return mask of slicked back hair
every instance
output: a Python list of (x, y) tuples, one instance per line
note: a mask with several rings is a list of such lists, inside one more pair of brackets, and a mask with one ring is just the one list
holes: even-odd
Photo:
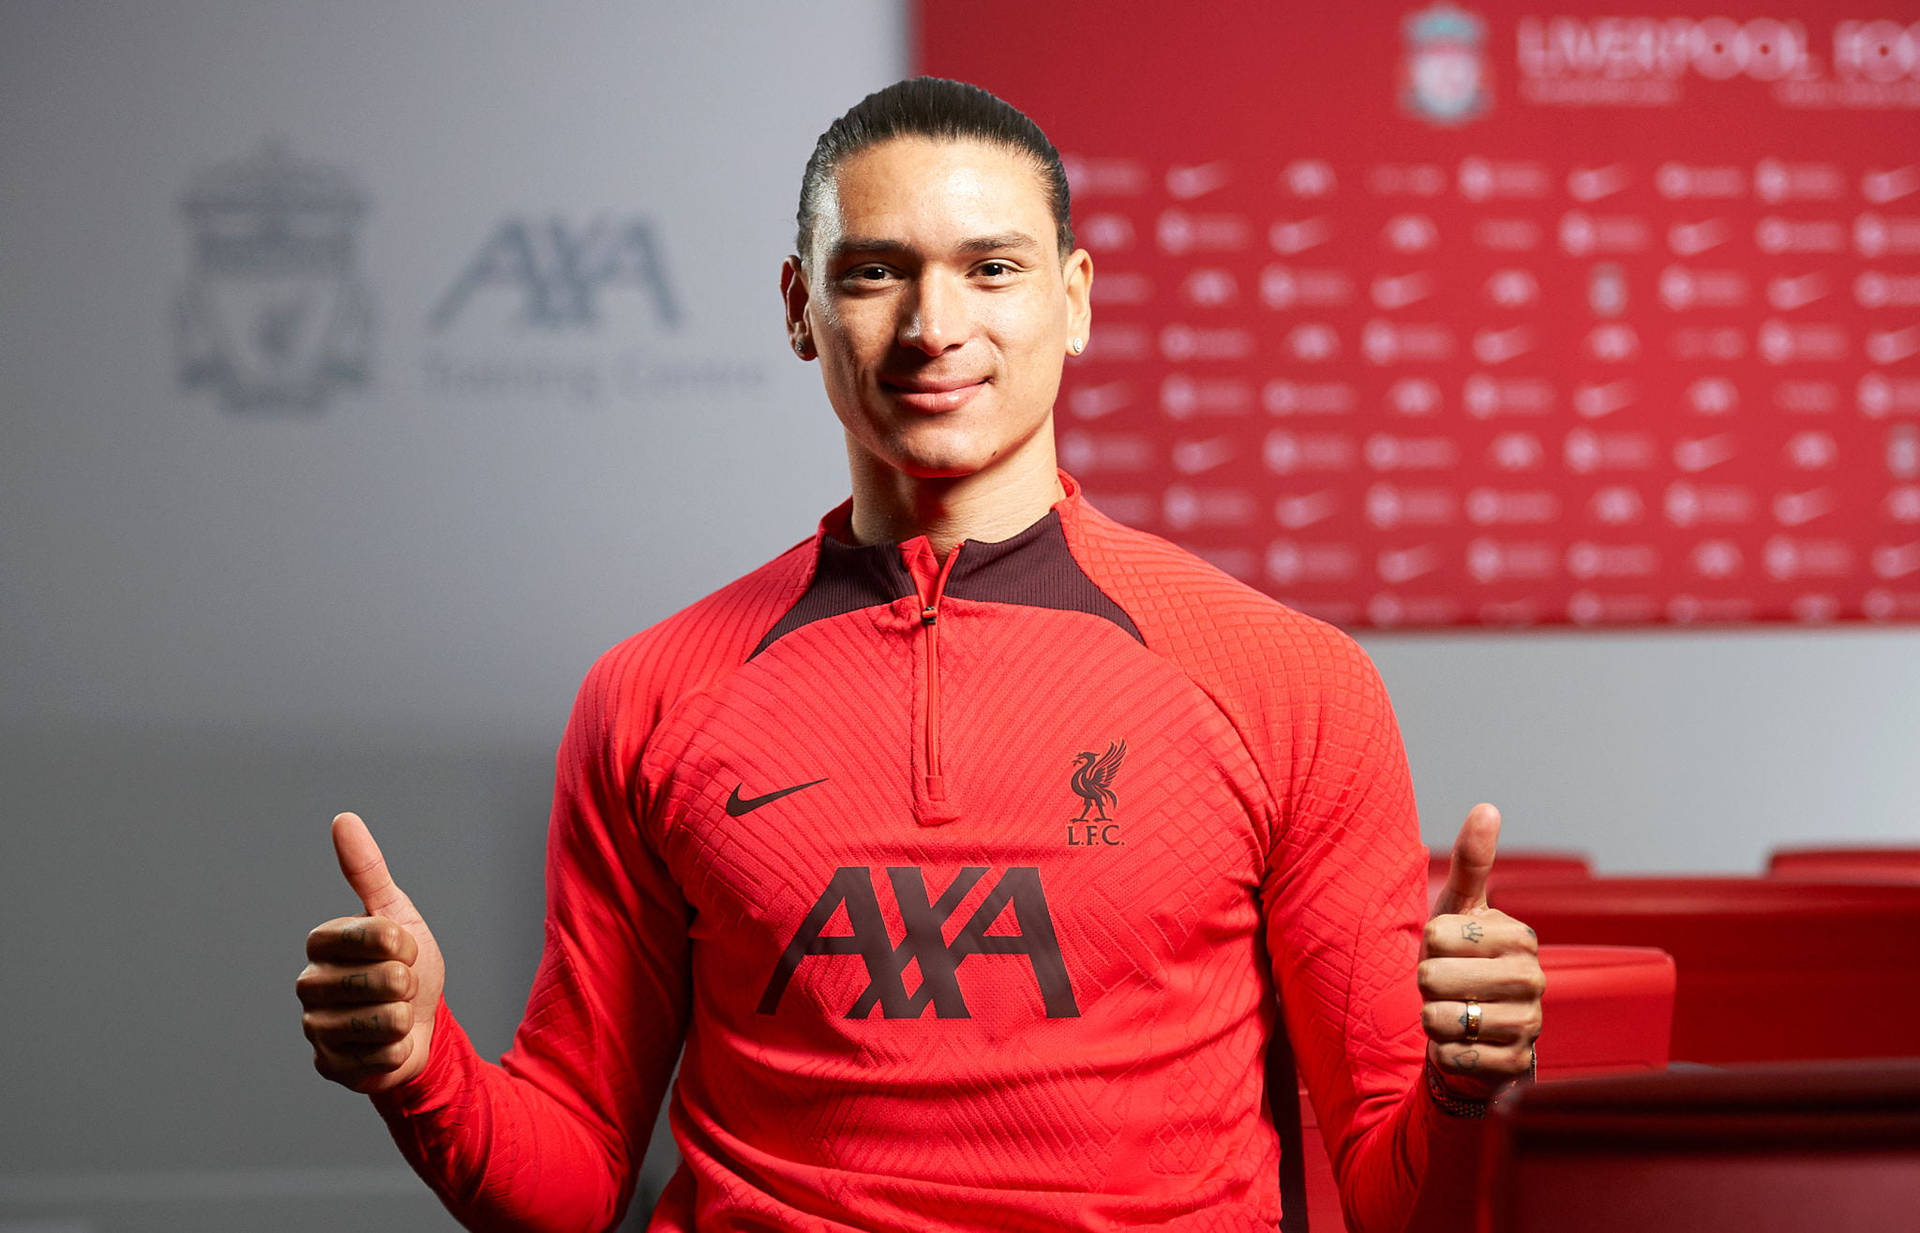
[(828, 180), (847, 157), (895, 138), (918, 137), (947, 141), (972, 140), (996, 146), (1027, 158), (1033, 165), (1054, 219), (1060, 260), (1074, 251), (1068, 180), (1058, 152), (1037, 124), (1010, 104), (980, 87), (948, 79), (922, 76), (903, 80), (869, 95), (833, 122), (818, 140), (804, 172), (797, 216), (796, 251), (803, 263), (810, 263), (818, 199)]

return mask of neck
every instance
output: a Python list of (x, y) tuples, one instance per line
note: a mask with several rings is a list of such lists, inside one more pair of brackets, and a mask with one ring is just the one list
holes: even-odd
[(1042, 518), (1066, 494), (1058, 478), (1051, 433), (1041, 433), (1040, 448), (1024, 448), (981, 471), (960, 477), (912, 477), (886, 464), (849, 440), (853, 501), (850, 526), (855, 539), (862, 544), (904, 541), (924, 534), (937, 558), (943, 561), (962, 540), (997, 541), (1011, 537)]

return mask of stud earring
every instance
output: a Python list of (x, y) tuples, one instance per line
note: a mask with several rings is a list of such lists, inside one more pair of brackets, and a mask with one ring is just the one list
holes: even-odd
[(1072, 354), (1078, 356), (1083, 350), (1085, 345), (1083, 340), (1079, 337), (1074, 337), (1070, 342), (1069, 349)]
[(805, 359), (806, 353), (806, 347), (804, 341), (797, 339), (792, 343), (795, 354)]

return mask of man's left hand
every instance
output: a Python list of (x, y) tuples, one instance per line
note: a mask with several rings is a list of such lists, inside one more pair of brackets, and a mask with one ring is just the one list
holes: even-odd
[(1487, 904), (1487, 885), (1494, 861), (1500, 824), (1499, 811), (1490, 804), (1475, 806), (1462, 826), (1452, 852), (1448, 878), (1425, 929), (1417, 979), (1424, 999), (1422, 1018), (1428, 1039), (1427, 1056), (1453, 1094), (1473, 1100), (1488, 1100), (1505, 1082), (1527, 1075), (1532, 1067), (1534, 1042), (1541, 1033), (1544, 981), (1534, 930)]

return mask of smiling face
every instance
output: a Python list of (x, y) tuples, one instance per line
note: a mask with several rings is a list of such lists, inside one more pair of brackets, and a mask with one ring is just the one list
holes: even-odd
[(1051, 467), (1051, 412), (1069, 342), (1088, 335), (1091, 259), (1080, 249), (1061, 261), (1048, 201), (1034, 165), (1020, 154), (981, 142), (908, 138), (888, 140), (845, 158), (820, 194), (811, 251), (804, 266), (790, 257), (782, 277), (790, 336), (802, 356), (818, 356), (828, 397), (846, 432), (856, 467), (863, 457), (915, 478), (969, 476), (1044, 449)]

